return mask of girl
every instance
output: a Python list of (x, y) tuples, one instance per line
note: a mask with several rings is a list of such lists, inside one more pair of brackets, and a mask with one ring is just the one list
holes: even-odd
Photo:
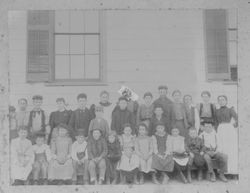
[(214, 104), (210, 103), (211, 93), (207, 91), (203, 91), (201, 94), (202, 100), (203, 102), (199, 104), (198, 104), (197, 108), (199, 113), (200, 119), (200, 123), (208, 121), (213, 122), (213, 124), (216, 124), (216, 118), (215, 111), (216, 109)]
[(133, 179), (133, 183), (136, 184), (138, 184), (137, 177), (139, 165), (139, 159), (134, 150), (135, 150), (135, 138), (132, 134), (132, 130), (130, 125), (129, 124), (125, 124), (124, 126), (123, 133), (120, 138), (120, 141), (122, 149), (122, 154), (120, 162), (118, 166), (118, 168), (121, 172), (121, 183), (124, 184), (125, 184), (127, 179)]
[(146, 92), (144, 95), (143, 100), (144, 98), (144, 104), (141, 104), (138, 109), (137, 114), (137, 122), (136, 120), (137, 125), (142, 122), (146, 124), (148, 128), (150, 123), (150, 119), (151, 119), (153, 115), (154, 107), (152, 103), (153, 96), (151, 92)]
[(58, 136), (55, 140), (51, 141), (51, 145), (52, 159), (49, 164), (48, 176), (48, 180), (59, 181), (59, 184), (66, 184), (71, 183), (71, 182), (73, 175), (73, 166), (71, 156), (71, 152), (72, 140), (68, 135), (68, 126), (63, 124), (59, 124), (58, 127)]
[(106, 174), (107, 184), (111, 184), (109, 183), (115, 184), (117, 183), (117, 179), (118, 177), (116, 169), (117, 169), (118, 162), (120, 161), (122, 153), (121, 152), (121, 148), (120, 143), (115, 131), (112, 131), (109, 133), (107, 147), (108, 145), (108, 154), (106, 159), (107, 169)]
[(184, 105), (181, 101), (181, 91), (177, 90), (175, 90), (172, 94), (174, 100), (171, 119), (172, 128), (178, 128), (181, 136), (185, 137), (185, 139), (188, 135), (188, 124), (185, 110), (185, 106)]
[[(165, 126), (162, 124), (158, 124), (156, 127), (156, 131), (153, 137), (152, 136), (153, 144), (153, 150), (152, 165), (152, 169), (155, 169), (157, 173), (158, 171), (160, 172), (163, 179), (162, 183), (165, 184), (168, 182), (169, 178), (166, 172), (172, 172), (174, 168), (174, 161), (172, 157), (168, 152), (167, 139), (168, 135), (165, 130)], [(159, 183), (156, 177), (156, 173), (153, 173), (153, 181), (155, 184), (159, 184)]]
[[(228, 173), (233, 174), (238, 174), (238, 140), (238, 133), (236, 128), (238, 125), (238, 117), (233, 107), (229, 108), (227, 106), (227, 97), (224, 95), (218, 97), (218, 102), (220, 106), (220, 108), (216, 110), (216, 115), (217, 123), (219, 124), (217, 130), (218, 151), (219, 151), (227, 155), (228, 155)], [(233, 123), (234, 120), (234, 125)]]
[(185, 146), (185, 142), (184, 137), (179, 135), (179, 129), (177, 128), (173, 128), (171, 133), (173, 134), (169, 136), (168, 135), (167, 144), (168, 150), (167, 150), (169, 155), (170, 154), (172, 155), (175, 162), (175, 167), (183, 182), (187, 184), (187, 180), (185, 176), (183, 175), (182, 170), (187, 168), (188, 170), (188, 182), (191, 183), (191, 174), (190, 167), (186, 167), (188, 163), (189, 159), (187, 152), (186, 154)]
[(147, 133), (148, 133), (146, 124), (142, 123), (140, 123), (138, 129), (138, 136), (135, 141), (135, 151), (139, 157), (140, 163), (139, 167), (140, 173), (140, 184), (143, 184), (144, 182), (144, 173), (148, 173), (152, 171), (153, 171), (151, 167), (152, 165), (152, 157), (153, 149), (152, 138), (147, 135)]

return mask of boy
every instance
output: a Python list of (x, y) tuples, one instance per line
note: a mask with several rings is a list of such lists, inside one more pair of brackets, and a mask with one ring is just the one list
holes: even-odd
[(28, 128), (26, 127), (20, 127), (18, 131), (18, 137), (16, 138), (11, 141), (11, 179), (15, 181), (13, 185), (24, 185), (28, 182), (27, 181), (29, 175), (32, 170), (32, 166), (34, 159), (34, 155), (32, 149), (32, 145), (31, 141), (27, 139), (28, 132)]
[[(204, 145), (202, 139), (198, 137), (197, 131), (196, 128), (192, 127), (189, 130), (189, 137), (186, 138), (186, 150), (190, 157), (189, 162), (188, 164), (190, 168), (194, 165), (198, 168), (198, 181), (201, 181), (202, 179), (202, 170), (205, 164), (205, 160), (203, 156), (204, 155), (203, 148), (204, 150)], [(189, 176), (189, 177), (191, 181), (191, 176)]]
[(41, 133), (48, 134), (48, 133), (50, 129), (48, 125), (48, 117), (46, 113), (41, 108), (41, 106), (43, 102), (43, 97), (40, 95), (36, 95), (32, 97), (34, 107), (33, 109), (30, 113), (28, 126), (29, 128), (29, 137), (33, 144), (35, 143), (35, 136), (37, 133)]
[(18, 127), (23, 126), (28, 126), (29, 121), (29, 117), (30, 113), (31, 112), (27, 111), (28, 102), (26, 98), (20, 98), (18, 101), (19, 112), (18, 110), (16, 114), (17, 121), (17, 125)]
[(119, 100), (119, 104), (118, 108), (114, 111), (112, 115), (111, 130), (117, 131), (115, 132), (119, 135), (121, 135), (123, 132), (123, 125), (127, 123), (129, 123), (130, 124), (134, 134), (135, 118), (131, 112), (127, 109), (128, 102), (126, 97), (120, 97)]
[(73, 111), (69, 122), (69, 126), (70, 126), (72, 130), (73, 128), (73, 132), (75, 132), (81, 128), (84, 132), (84, 136), (87, 137), (88, 135), (89, 126), (91, 119), (91, 113), (87, 107), (86, 108), (87, 100), (87, 95), (84, 93), (82, 93), (77, 96), (78, 108), (74, 111)]
[(223, 182), (227, 182), (227, 180), (224, 174), (227, 170), (227, 155), (217, 151), (217, 135), (215, 129), (214, 129), (212, 121), (207, 121), (202, 123), (204, 130), (200, 135), (200, 137), (203, 141), (204, 145), (204, 149), (203, 150), (205, 154), (204, 153), (204, 158), (206, 162), (208, 169), (208, 179), (209, 177), (212, 182), (215, 182), (216, 180), (215, 174), (212, 165), (212, 159), (214, 159), (218, 162), (219, 168), (219, 177)]
[[(106, 157), (108, 152), (106, 140), (102, 137), (102, 134), (100, 129), (94, 129), (96, 130), (92, 130), (91, 135), (89, 138), (88, 143), (88, 147), (89, 166), (88, 165), (90, 176), (90, 183), (93, 184), (97, 185), (97, 181), (99, 185), (102, 185), (104, 181), (105, 177), (106, 167), (105, 157)], [(99, 180), (97, 180), (97, 173), (99, 173)], [(95, 169), (99, 168), (98, 169), (98, 170)]]
[(33, 166), (33, 175), (34, 185), (46, 185), (48, 184), (47, 180), (48, 176), (48, 166), (49, 162), (51, 159), (51, 152), (49, 147), (45, 142), (45, 134), (41, 133), (37, 133), (39, 134), (36, 134), (36, 143), (37, 144), (33, 145), (34, 158), (35, 158)]
[[(78, 130), (75, 136), (76, 140), (73, 144), (72, 147), (71, 154), (73, 162), (74, 171), (73, 180), (73, 184), (77, 184), (77, 177), (79, 173), (81, 173), (83, 176), (83, 180), (85, 185), (89, 184), (88, 183), (88, 161), (87, 146), (87, 142), (84, 135), (84, 131), (82, 130)], [(80, 170), (81, 172), (79, 172)]]

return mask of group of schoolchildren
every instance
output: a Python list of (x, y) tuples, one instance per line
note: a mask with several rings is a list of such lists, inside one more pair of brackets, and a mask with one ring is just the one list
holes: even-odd
[(212, 182), (216, 181), (215, 162), (219, 179), (224, 182), (228, 182), (225, 173), (237, 174), (237, 115), (234, 109), (227, 107), (227, 99), (225, 95), (218, 96), (219, 109), (210, 100), (211, 96), (208, 91), (202, 91), (201, 96), (203, 102), (198, 105), (193, 105), (192, 97), (188, 95), (182, 96), (181, 91), (175, 90), (172, 94), (173, 101), (167, 98), (167, 86), (158, 86), (159, 98), (154, 101), (152, 93), (146, 92), (143, 97), (145, 103), (141, 104), (133, 100), (124, 92), (117, 103), (110, 103), (108, 91), (102, 91), (100, 95), (100, 102), (87, 108), (87, 95), (82, 93), (77, 96), (78, 108), (73, 111), (67, 109), (64, 98), (56, 99), (58, 110), (48, 116), (41, 107), (43, 100), (42, 96), (36, 95), (32, 98), (34, 107), (31, 111), (27, 111), (28, 102), (24, 97), (18, 100), (19, 109), (16, 113), (15, 107), (11, 107), (9, 116), (10, 126), (11, 152), (11, 177), (14, 185), (24, 185), (31, 181), (33, 185), (60, 184), (124, 184), (128, 183), (143, 184), (146, 176), (151, 178), (154, 184), (168, 184), (169, 176), (178, 175), (184, 183), (192, 183), (191, 171), (197, 170), (197, 177), (199, 181), (203, 179), (203, 171), (206, 171), (206, 178)]

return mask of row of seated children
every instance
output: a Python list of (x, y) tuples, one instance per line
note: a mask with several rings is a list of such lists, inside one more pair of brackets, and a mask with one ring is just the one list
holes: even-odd
[[(170, 173), (176, 171), (184, 183), (192, 183), (191, 172), (193, 164), (199, 169), (198, 176), (198, 180), (202, 180), (202, 169), (207, 168), (207, 176), (213, 183), (216, 179), (211, 159), (215, 159), (218, 163), (219, 167), (219, 178), (226, 183), (227, 180), (224, 174), (227, 170), (227, 156), (217, 149), (216, 133), (211, 122), (204, 122), (204, 130), (198, 138), (196, 129), (192, 128), (189, 129), (189, 136), (185, 141), (185, 138), (179, 135), (179, 128), (173, 128), (170, 135), (165, 130), (164, 124), (157, 124), (155, 133), (152, 137), (148, 136), (148, 129), (146, 124), (142, 123), (138, 125), (138, 136), (132, 134), (131, 126), (128, 124), (123, 125), (123, 135), (117, 136), (115, 131), (112, 131), (105, 137), (100, 129), (94, 128), (87, 139), (82, 130), (78, 130), (75, 136), (76, 140), (72, 145), (72, 139), (69, 135), (69, 129), (67, 125), (61, 124), (58, 127), (58, 136), (52, 140), (50, 147), (45, 144), (45, 139), (44, 134), (36, 134), (36, 144), (32, 145), (31, 141), (27, 139), (27, 127), (21, 127), (18, 133), (19, 137), (13, 140), (11, 144), (11, 176), (15, 185), (26, 184), (29, 176), (33, 175), (34, 184), (73, 184), (79, 183), (79, 175), (83, 177), (84, 184), (100, 184), (106, 183), (118, 184), (118, 179), (122, 185), (131, 182), (135, 184), (144, 184), (144, 176), (148, 173), (152, 173), (152, 182), (156, 184), (160, 183), (164, 184), (168, 183)], [(187, 171), (187, 176), (182, 172)]]

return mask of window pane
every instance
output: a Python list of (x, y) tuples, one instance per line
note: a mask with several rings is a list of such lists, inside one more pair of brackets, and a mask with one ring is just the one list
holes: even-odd
[(88, 35), (86, 36), (85, 37), (85, 54), (98, 54), (99, 52), (99, 36), (97, 35)]
[(86, 78), (91, 79), (99, 79), (99, 55), (85, 55), (85, 72)]
[(73, 33), (84, 33), (84, 12), (82, 11), (70, 11), (70, 32)]
[(69, 79), (69, 56), (67, 55), (56, 55), (55, 58), (55, 79)]
[(230, 57), (229, 55), (230, 59), (230, 65), (237, 65), (237, 42), (230, 42), (229, 45), (229, 51)]
[(58, 54), (69, 54), (69, 36), (67, 35), (56, 35), (55, 38), (55, 53)]
[(84, 36), (82, 35), (71, 35), (70, 38), (70, 53), (73, 54), (84, 54)]
[(97, 11), (86, 11), (85, 14), (85, 32), (88, 33), (98, 33), (99, 31), (99, 12)]
[(69, 31), (69, 11), (55, 11), (55, 32), (58, 33), (68, 33)]
[(84, 77), (84, 55), (71, 55), (71, 79), (83, 79)]

